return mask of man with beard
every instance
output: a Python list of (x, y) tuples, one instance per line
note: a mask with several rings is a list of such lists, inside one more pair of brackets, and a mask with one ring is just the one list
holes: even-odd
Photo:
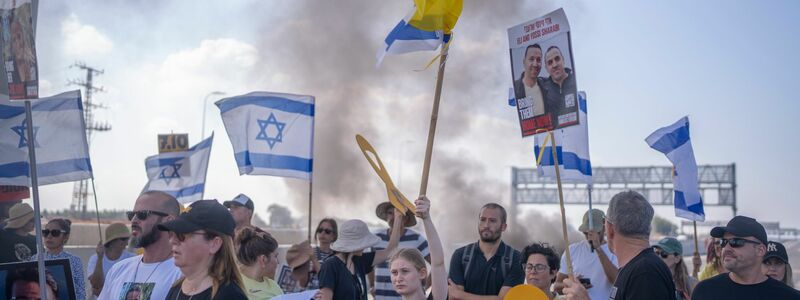
[(156, 230), (156, 225), (172, 220), (177, 217), (180, 211), (179, 204), (173, 196), (159, 191), (149, 191), (141, 194), (136, 201), (133, 211), (127, 212), (127, 217), (131, 222), (132, 236), (135, 246), (145, 249), (143, 254), (126, 259), (115, 264), (108, 272), (103, 289), (98, 298), (102, 300), (124, 300), (129, 290), (138, 287), (141, 291), (139, 300), (165, 299), (174, 282), (181, 276), (181, 270), (175, 266), (168, 232)]
[(723, 266), (730, 272), (721, 274), (700, 282), (696, 287), (691, 297), (696, 300), (715, 299), (800, 299), (800, 293), (787, 285), (767, 276), (762, 272), (761, 265), (767, 250), (766, 246), (768, 242), (766, 232), (763, 226), (754, 219), (743, 216), (736, 216), (724, 227), (716, 227), (711, 230), (711, 237), (720, 238), (720, 244), (722, 251)]
[(488, 203), (482, 207), (479, 216), (479, 224), (478, 228), (480, 239), (479, 241), (457, 249), (452, 256), (450, 264), (448, 293), (450, 299), (503, 299), (505, 295), (511, 288), (524, 282), (524, 274), (522, 268), (521, 253), (504, 243), (501, 239), (502, 232), (506, 230), (506, 222), (507, 214), (503, 207), (495, 203)]
[(545, 66), (550, 76), (542, 84), (544, 90), (545, 100), (548, 105), (548, 112), (554, 113), (552, 117), (554, 122), (553, 124), (557, 124), (558, 116), (565, 110), (577, 106), (577, 88), (574, 74), (571, 69), (564, 67), (564, 58), (560, 49), (555, 46), (550, 46), (545, 54)]

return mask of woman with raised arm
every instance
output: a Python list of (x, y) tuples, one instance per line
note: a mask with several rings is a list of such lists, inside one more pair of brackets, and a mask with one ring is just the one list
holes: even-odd
[[(390, 259), (390, 271), (392, 284), (396, 292), (401, 295), (404, 300), (420, 300), (427, 299), (424, 290), (424, 282), (428, 275), (426, 263), (421, 252), (414, 248), (407, 248), (397, 251)], [(431, 295), (433, 300), (446, 300), (448, 285), (447, 280), (448, 276), (445, 267), (443, 248), (437, 232), (429, 213), (430, 201), (423, 195), (415, 201), (416, 209), (416, 215), (423, 220), (426, 237), (429, 244), (431, 263)]]

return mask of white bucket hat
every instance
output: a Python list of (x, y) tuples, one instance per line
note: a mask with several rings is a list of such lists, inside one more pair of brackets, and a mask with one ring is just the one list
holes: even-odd
[(359, 251), (373, 246), (379, 243), (381, 239), (369, 231), (367, 225), (361, 220), (354, 219), (343, 222), (338, 229), (338, 239), (330, 246), (333, 251), (347, 253)]

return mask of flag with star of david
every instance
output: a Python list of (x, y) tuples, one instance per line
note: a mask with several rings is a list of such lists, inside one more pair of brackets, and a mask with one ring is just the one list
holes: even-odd
[(154, 190), (164, 192), (173, 196), (181, 203), (188, 203), (201, 200), (203, 195), (211, 148), (214, 136), (212, 132), (212, 136), (204, 140), (185, 151), (163, 153), (146, 158), (145, 165), (149, 181), (145, 186), (142, 192)]
[(223, 99), (215, 103), (220, 109), (225, 127), (233, 147), (233, 151), (240, 175), (267, 175), (311, 180), (313, 160), (314, 96), (264, 92), (253, 92), (248, 94)]
[[(32, 101), (33, 137), (36, 158), (38, 185), (44, 185), (92, 178), (92, 170), (88, 148), (81, 96), (79, 89), (53, 96)], [(0, 184), (9, 185), (30, 186), (27, 126), (24, 102), (11, 102), (7, 101), (0, 101)]]

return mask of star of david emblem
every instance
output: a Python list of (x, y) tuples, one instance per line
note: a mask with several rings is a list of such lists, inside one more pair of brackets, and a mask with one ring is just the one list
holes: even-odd
[(169, 185), (171, 180), (180, 178), (180, 175), (178, 171), (182, 166), (183, 165), (179, 163), (175, 163), (175, 164), (168, 165), (166, 168), (162, 169), (158, 177), (158, 179), (162, 179), (167, 183), (165, 184)]
[[(18, 148), (28, 147), (27, 138), (27, 121), (25, 118), (20, 125), (12, 127), (11, 128), (14, 132), (18, 134), (20, 138)], [(38, 126), (34, 126), (33, 129), (34, 147), (41, 147), (36, 138), (39, 128)]]
[[(273, 113), (270, 113), (269, 117), (265, 120), (257, 119), (260, 130), (255, 139), (258, 140), (265, 140), (270, 148), (271, 150), (276, 143), (282, 142), (283, 135), (283, 131), (285, 127), (286, 123), (278, 122)], [(268, 130), (271, 124), (276, 128), (277, 133), (273, 136), (270, 136)]]

